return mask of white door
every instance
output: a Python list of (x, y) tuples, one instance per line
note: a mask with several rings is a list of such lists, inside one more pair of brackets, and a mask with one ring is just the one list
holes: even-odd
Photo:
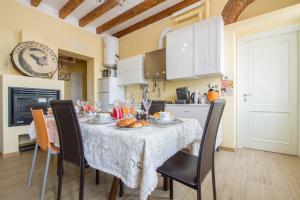
[(72, 72), (71, 75), (71, 98), (75, 103), (77, 99), (78, 100), (81, 100), (83, 97), (82, 92), (83, 88), (82, 81), (82, 74), (80, 73), (76, 73)]
[(240, 42), (240, 53), (238, 85), (238, 132), (239, 146), (244, 147), (275, 152), (298, 155), (297, 113), (297, 50), (298, 39), (297, 32), (290, 32), (278, 34), (258, 37), (248, 40)]
[(176, 30), (172, 32), (167, 35), (167, 39), (166, 60), (166, 71), (168, 80), (176, 79), (191, 78), (193, 77), (194, 65), (194, 32), (193, 25), (192, 25)]

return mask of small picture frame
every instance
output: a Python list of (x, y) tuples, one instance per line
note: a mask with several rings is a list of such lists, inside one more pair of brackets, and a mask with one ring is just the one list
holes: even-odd
[(70, 81), (70, 73), (60, 72), (59, 73), (58, 80)]

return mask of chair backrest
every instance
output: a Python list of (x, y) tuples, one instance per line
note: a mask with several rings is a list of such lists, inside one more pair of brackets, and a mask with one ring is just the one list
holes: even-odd
[(226, 101), (224, 100), (217, 100), (213, 102), (212, 102), (210, 106), (209, 112), (207, 117), (203, 133), (201, 140), (201, 144), (198, 157), (197, 178), (198, 185), (200, 185), (208, 173), (214, 166), (214, 158), (215, 146), (218, 129), (223, 112), (225, 105)]
[(74, 105), (72, 100), (54, 100), (50, 102), (52, 108), (56, 123), (60, 141), (60, 152), (62, 159), (70, 162), (79, 166), (83, 166), (84, 162), (84, 151), (81, 132), (77, 116)]
[(36, 130), (36, 139), (39, 146), (43, 151), (47, 151), (50, 146), (50, 143), (48, 134), (45, 120), (44, 116), (43, 111), (42, 109), (31, 109), (31, 111), (35, 126)]
[[(157, 112), (165, 111), (166, 105), (166, 101), (155, 101), (153, 100), (150, 107), (149, 112), (150, 115), (152, 115)], [(146, 110), (145, 109), (143, 105), (142, 103), (141, 108), (142, 110)]]

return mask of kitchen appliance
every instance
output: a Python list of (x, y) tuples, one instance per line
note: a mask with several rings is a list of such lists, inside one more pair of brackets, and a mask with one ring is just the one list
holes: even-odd
[(32, 88), (10, 87), (8, 89), (8, 127), (29, 125), (32, 121), (31, 109), (43, 109), (45, 115), (47, 114), (51, 99), (52, 100), (60, 100), (60, 90), (42, 89)]
[(107, 77), (109, 78), (105, 78), (99, 79), (99, 102), (100, 100), (102, 104), (102, 108), (105, 112), (109, 107), (109, 105), (113, 104), (115, 100), (119, 100), (124, 101), (125, 99), (125, 88), (121, 86), (118, 86), (116, 77)]
[(166, 79), (166, 49), (164, 48), (162, 49), (161, 49), (146, 53), (145, 56), (145, 69), (144, 71), (146, 80), (147, 79), (156, 79), (154, 80), (161, 79)]
[(199, 102), (201, 104), (207, 104), (208, 102), (207, 95), (204, 95), (200, 97)]
[(109, 68), (102, 71), (102, 73), (103, 77), (116, 77), (117, 76), (116, 69)]
[(181, 87), (183, 88), (178, 88), (176, 89), (177, 99), (175, 102), (177, 104), (189, 104), (190, 102), (190, 93), (187, 87)]
[(104, 66), (107, 68), (111, 68), (115, 69), (117, 66), (117, 62), (119, 58), (119, 42), (118, 38), (107, 35), (103, 38), (104, 44)]
[(195, 90), (191, 95), (191, 103), (198, 104), (199, 102), (200, 94), (198, 90)]

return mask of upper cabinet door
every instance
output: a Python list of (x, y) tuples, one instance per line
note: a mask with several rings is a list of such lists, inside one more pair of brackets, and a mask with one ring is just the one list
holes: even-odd
[(194, 29), (193, 25), (191, 25), (186, 27), (176, 30), (172, 32), (167, 35), (167, 41), (166, 60), (166, 64), (167, 80), (178, 79), (192, 78), (194, 74)]
[(221, 16), (217, 16), (211, 18), (207, 20), (202, 21), (194, 25), (195, 36), (195, 61), (194, 76), (204, 76), (223, 75), (223, 55), (224, 49), (223, 45), (224, 41), (224, 24), (223, 20)]
[(205, 73), (209, 73), (210, 70), (209, 65), (209, 50), (208, 52), (209, 46), (209, 20), (205, 20), (198, 23), (194, 24), (194, 40), (195, 44), (194, 71), (194, 75), (197, 75)]

